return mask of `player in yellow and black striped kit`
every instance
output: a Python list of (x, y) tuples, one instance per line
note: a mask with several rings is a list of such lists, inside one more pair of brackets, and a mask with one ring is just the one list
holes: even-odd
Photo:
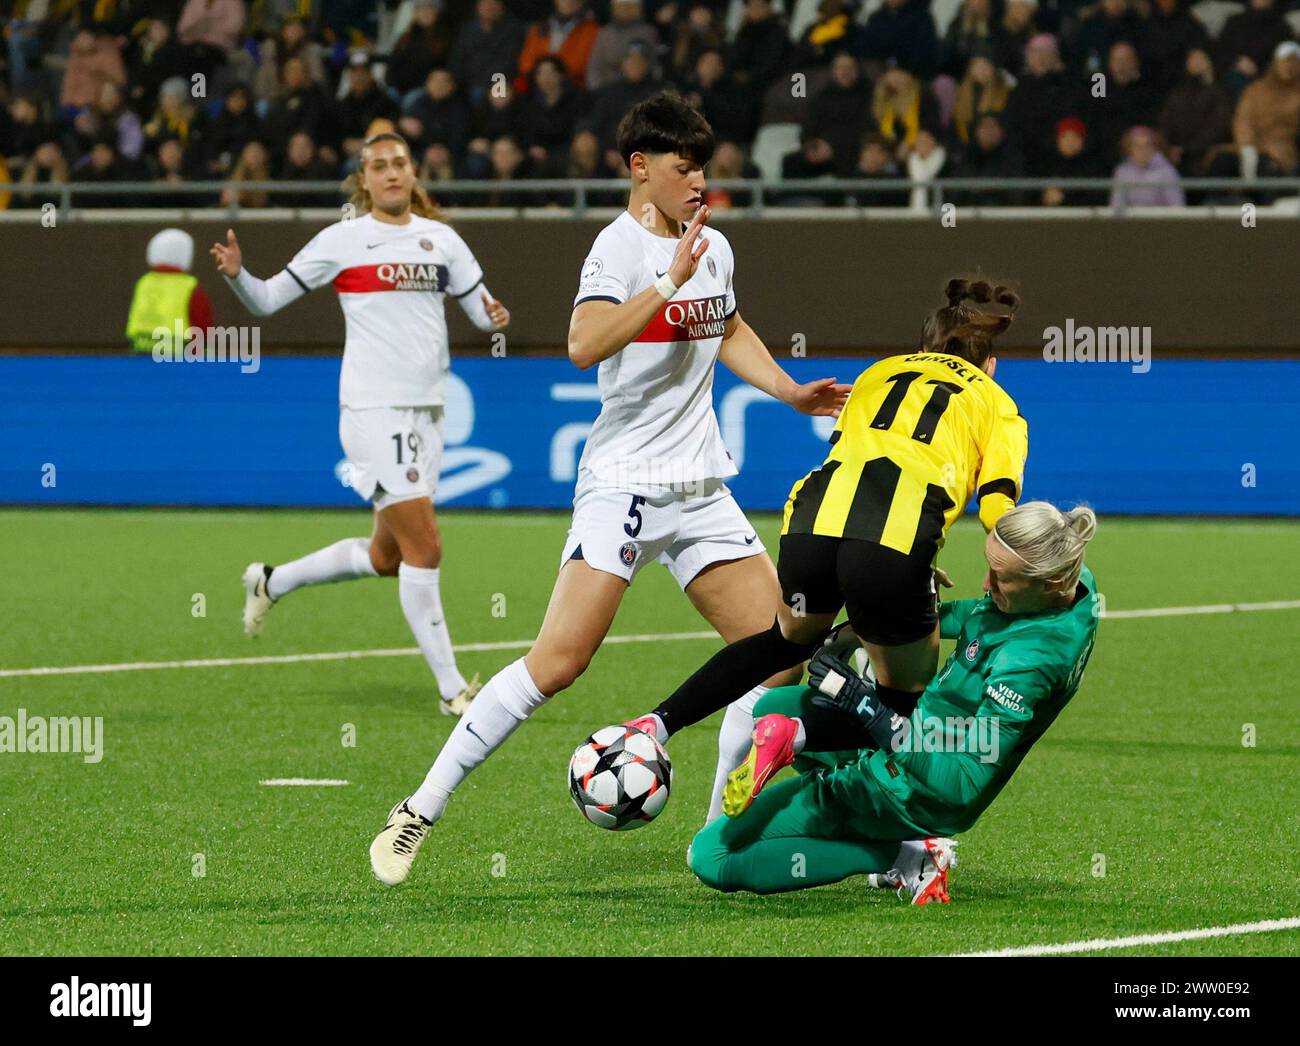
[[(794, 484), (785, 508), (778, 567), (784, 602), (771, 629), (726, 646), (655, 710), (668, 735), (715, 712), (776, 672), (804, 661), (830, 630), (841, 608), (871, 657), (879, 698), (896, 711), (907, 716), (936, 669), (939, 644), (935, 560), (949, 527), (975, 496), (986, 531), (1019, 499), (1027, 448), (1027, 426), (1010, 396), (994, 382), (993, 338), (1008, 328), (1020, 300), (1008, 287), (953, 278), (946, 287), (947, 305), (933, 311), (924, 323), (920, 347), (913, 353), (883, 359), (859, 376), (835, 428), (827, 461)], [(820, 750), (816, 738), (809, 738), (808, 750)]]

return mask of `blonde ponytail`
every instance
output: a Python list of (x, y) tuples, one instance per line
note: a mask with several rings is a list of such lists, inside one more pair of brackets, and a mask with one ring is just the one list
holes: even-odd
[(993, 528), (998, 540), (1026, 564), (1024, 576), (1051, 582), (1068, 591), (1076, 584), (1082, 569), (1086, 547), (1095, 535), (1097, 524), (1096, 513), (1086, 505), (1077, 506), (1063, 513), (1051, 503), (1044, 501), (1030, 501), (1017, 506), (1004, 514)]

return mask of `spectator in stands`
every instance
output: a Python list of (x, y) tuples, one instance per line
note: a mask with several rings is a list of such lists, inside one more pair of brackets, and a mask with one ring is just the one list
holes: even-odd
[(907, 155), (907, 175), (915, 182), (923, 183), (911, 189), (910, 208), (917, 212), (930, 210), (937, 203), (929, 186), (937, 179), (945, 175), (948, 166), (946, 151), (933, 132), (922, 126), (917, 135), (914, 145)]
[[(852, 174), (853, 178), (878, 180), (907, 178), (894, 159), (888, 144), (877, 135), (871, 134), (864, 137), (859, 152), (858, 162)], [(882, 189), (852, 190), (843, 201), (850, 206), (873, 207), (903, 207), (909, 202), (909, 192), (905, 189)]]
[(1130, 43), (1122, 41), (1113, 45), (1109, 53), (1105, 105), (1101, 110), (1096, 144), (1108, 166), (1113, 165), (1121, 155), (1120, 140), (1129, 127), (1154, 123), (1158, 112), (1159, 97), (1155, 89), (1144, 77), (1137, 49)]
[(436, 67), (446, 65), (451, 46), (450, 23), (439, 8), (439, 0), (415, 0), (411, 23), (394, 43), (388, 60), (385, 76), (387, 83), (403, 96), (419, 89), (425, 82), (429, 73)]
[(693, 76), (689, 80), (685, 96), (690, 103), (704, 115), (713, 129), (717, 140), (729, 140), (747, 145), (751, 143), (756, 132), (757, 113), (752, 96), (738, 85), (728, 72), (721, 51), (711, 50), (700, 53)]
[(144, 135), (139, 117), (126, 107), (122, 89), (115, 83), (108, 81), (103, 83), (94, 104), (78, 113), (73, 124), (73, 129), (81, 149), (88, 148), (91, 142), (102, 137), (112, 137), (119, 154), (131, 162), (140, 159), (144, 144)]
[[(469, 139), (464, 163), (468, 176), (474, 178), (487, 177), (492, 166), (492, 150), (495, 143), (507, 138), (523, 149), (527, 138), (522, 103), (511, 87), (507, 84), (502, 90), (490, 90), (486, 99), (470, 113)], [(525, 154), (529, 176), (533, 173), (531, 159)]]
[(287, 59), (282, 70), (283, 81), (280, 92), (267, 106), (262, 128), (265, 140), (273, 142), (286, 142), (297, 132), (305, 132), (336, 158), (337, 134), (333, 111), (321, 86), (310, 80), (305, 63), (299, 57)]
[(449, 68), (471, 104), (477, 103), (492, 85), (494, 75), (510, 79), (516, 75), (525, 35), (525, 28), (514, 16), (506, 12), (502, 0), (475, 0), (475, 17), (461, 26), (449, 55)]
[(1293, 34), (1276, 0), (1249, 0), (1249, 9), (1232, 16), (1225, 22), (1217, 40), (1218, 64), (1221, 78), (1236, 93), (1240, 93), (1247, 83), (1259, 76), (1267, 66), (1271, 56), (1280, 44), (1293, 38)]
[(670, 66), (672, 78), (678, 82), (685, 82), (694, 74), (700, 55), (709, 50), (715, 50), (723, 53), (727, 45), (721, 17), (715, 9), (702, 2), (696, 2), (691, 7), (687, 16), (677, 24), (672, 45)]
[(249, 141), (264, 137), (249, 88), (242, 85), (236, 85), (227, 89), (220, 110), (215, 117), (198, 120), (196, 126), (196, 146), (201, 154), (207, 177), (223, 178)]
[(528, 143), (528, 153), (538, 174), (544, 177), (563, 177), (571, 139), (586, 102), (585, 94), (568, 79), (565, 65), (557, 56), (544, 56), (533, 68), (530, 90), (524, 101), (523, 118), (523, 140)]
[(942, 70), (955, 78), (960, 78), (968, 71), (972, 57), (976, 54), (996, 59), (1004, 32), (995, 17), (993, 0), (963, 0), (957, 15), (949, 25), (942, 47)]
[(11, 157), (27, 159), (31, 157), (41, 143), (57, 140), (57, 130), (45, 117), (43, 101), (37, 92), (24, 92), (17, 95), (10, 104), (8, 110), (12, 121), (6, 145), (1, 150)]
[(1181, 207), (1185, 205), (1184, 193), (1180, 185), (1176, 184), (1179, 180), (1178, 172), (1159, 149), (1156, 133), (1150, 127), (1138, 126), (1129, 130), (1123, 137), (1123, 150), (1127, 158), (1116, 167), (1110, 201), (1111, 208), (1136, 207)]
[[(313, 139), (306, 132), (297, 132), (288, 140), (284, 157), (277, 176), (277, 180), (291, 183), (335, 180), (334, 166), (322, 158)], [(298, 192), (284, 193), (277, 192), (272, 200), (276, 205), (289, 207), (320, 207), (332, 205), (338, 197), (338, 192), (325, 194), (303, 190)]]
[[(253, 140), (245, 146), (234, 166), (229, 179), (232, 183), (261, 182), (271, 181), (270, 154), (263, 142)], [(235, 201), (240, 207), (261, 208), (269, 206), (271, 201), (268, 193), (264, 190), (243, 190), (227, 187), (221, 192), (220, 206), (228, 206)]]
[(418, 177), (421, 182), (444, 182), (454, 180), (457, 176), (453, 154), (443, 143), (435, 143), (425, 148), (421, 155)]
[(168, 22), (160, 17), (149, 20), (144, 32), (137, 37), (129, 52), (128, 69), (128, 93), (132, 106), (139, 112), (150, 112), (156, 107), (158, 91), (163, 82), (173, 77), (186, 77), (192, 70), (185, 50), (176, 39)]
[(1007, 109), (1014, 83), (1010, 76), (995, 66), (987, 45), (982, 45), (973, 52), (956, 95), (953, 113), (953, 131), (958, 141), (963, 145), (969, 144), (977, 118), (985, 114), (1001, 114)]
[[(805, 30), (794, 52), (794, 65), (802, 68), (827, 66), (836, 53), (851, 47), (856, 29), (851, 17), (852, 0), (819, 0), (816, 19)], [(987, 4), (990, 0), (975, 0)]]
[(160, 143), (152, 162), (153, 183), (160, 188), (143, 202), (150, 206), (182, 208), (204, 206), (205, 200), (199, 195), (165, 191), (166, 187), (188, 183), (186, 151), (179, 139), (167, 138)]
[(277, 95), (283, 83), (283, 67), (290, 58), (302, 59), (309, 82), (321, 84), (325, 83), (325, 69), (320, 45), (308, 38), (302, 18), (291, 17), (284, 20), (276, 36), (262, 41), (259, 65), (253, 81), (253, 93), (259, 100), (267, 100)]
[(1032, 37), (1025, 49), (1024, 72), (1010, 98), (1003, 119), (1012, 141), (1022, 153), (1031, 173), (1044, 168), (1058, 152), (1056, 127), (1061, 118), (1071, 112), (1078, 103), (1076, 91), (1067, 80), (1059, 54), (1056, 38), (1050, 34), (1043, 33)]
[(929, 10), (928, 0), (884, 0), (883, 4), (870, 15), (861, 31), (857, 51), (861, 58), (884, 65), (891, 62), (921, 78), (928, 77), (936, 67), (940, 56), (936, 28)]
[(1209, 51), (1210, 41), (1206, 29), (1186, 8), (1186, 0), (1154, 0), (1153, 8), (1144, 27), (1144, 34), (1139, 49), (1152, 80), (1162, 97), (1181, 79), (1188, 55), (1194, 50)]
[(399, 105), (375, 77), (369, 55), (358, 51), (351, 55), (347, 72), (348, 90), (345, 96), (335, 104), (334, 110), (344, 154), (351, 158), (356, 157), (367, 135), (366, 129), (376, 119), (398, 120), (401, 114)]
[(829, 171), (839, 177), (849, 177), (857, 161), (862, 136), (872, 125), (870, 97), (871, 86), (862, 75), (858, 59), (846, 51), (841, 51), (832, 59), (830, 81), (811, 100), (801, 136), (803, 142), (822, 143), (806, 155), (816, 156)]
[(877, 133), (892, 146), (898, 159), (903, 160), (914, 146), (921, 128), (934, 129), (938, 127), (939, 119), (937, 104), (916, 78), (901, 67), (888, 70), (876, 83), (871, 102), (871, 112)]
[(1081, 23), (1071, 51), (1074, 64), (1088, 74), (1104, 71), (1115, 45), (1122, 42), (1136, 46), (1144, 37), (1143, 23), (1129, 0), (1100, 0), (1096, 7), (1090, 9)]
[(601, 26), (585, 6), (585, 0), (553, 0), (554, 10), (548, 18), (529, 27), (518, 58), (516, 88), (521, 93), (527, 90), (532, 71), (540, 59), (548, 55), (560, 57), (568, 76), (575, 86), (583, 88), (588, 86), (587, 75), (593, 49)]
[(188, 83), (185, 79), (178, 77), (163, 82), (158, 94), (158, 105), (154, 115), (143, 127), (147, 142), (147, 146), (151, 151), (166, 137), (176, 137), (184, 144), (188, 144), (195, 119), (195, 114)]
[(205, 45), (224, 54), (237, 48), (240, 43), (246, 15), (246, 5), (240, 0), (187, 0), (181, 12), (177, 25), (177, 35), (181, 43), (188, 46)]
[[(1045, 177), (1068, 179), (1098, 178), (1104, 176), (1104, 169), (1093, 151), (1088, 149), (1086, 125), (1078, 117), (1068, 116), (1058, 122), (1056, 130), (1056, 148), (1039, 174)], [(1106, 203), (1106, 193), (1100, 190), (1088, 189), (1065, 189), (1055, 185), (1051, 185), (1041, 191), (1039, 202), (1044, 206), (1096, 206)]]
[(481, 198), (483, 206), (494, 207), (524, 207), (542, 204), (542, 194), (510, 189), (509, 185), (527, 180), (532, 175), (527, 156), (520, 143), (511, 136), (502, 136), (491, 144), (488, 179), (498, 186)]
[(1185, 75), (1167, 96), (1160, 115), (1159, 129), (1169, 148), (1169, 157), (1182, 174), (1195, 176), (1207, 173), (1207, 160), (1213, 147), (1231, 140), (1233, 105), (1231, 94), (1220, 84), (1215, 82), (1214, 67), (1207, 49), (1197, 48), (1189, 52), (1185, 61)]
[(598, 31), (587, 68), (586, 85), (590, 90), (597, 90), (618, 78), (622, 59), (633, 42), (644, 45), (649, 55), (656, 56), (660, 42), (658, 31), (643, 16), (641, 0), (610, 0), (611, 21)]
[[(72, 181), (106, 185), (127, 181), (145, 181), (148, 172), (142, 166), (122, 157), (117, 149), (115, 137), (110, 133), (95, 141), (87, 153), (72, 166)], [(138, 204), (147, 204), (147, 198), (130, 196), (123, 193), (98, 193), (88, 197), (86, 205), (92, 207), (128, 207)]]
[[(981, 179), (996, 183), (1009, 179), (1024, 178), (1026, 173), (1023, 160), (1015, 149), (1007, 140), (1005, 129), (998, 115), (989, 111), (979, 116), (974, 122), (970, 143), (951, 170), (951, 178)], [(988, 189), (972, 189), (950, 190), (944, 198), (961, 206), (993, 207), (1018, 205), (1024, 202), (1024, 194), (1019, 191), (998, 190), (992, 186)]]
[[(52, 138), (37, 144), (23, 170), (19, 179), (21, 183), (36, 184), (61, 185), (69, 182), (69, 165), (57, 140)], [(39, 192), (24, 194), (23, 205), (30, 208), (39, 208), (45, 203), (58, 203), (61, 197), (55, 193), (43, 193)]]
[(732, 140), (719, 138), (708, 167), (709, 181), (705, 192), (704, 203), (712, 209), (742, 208), (751, 206), (753, 192), (745, 189), (723, 189), (714, 185), (717, 181), (735, 179), (757, 179), (761, 176), (758, 168), (748, 159), (740, 145)]
[(1297, 136), (1300, 132), (1300, 45), (1293, 41), (1285, 41), (1276, 47), (1273, 58), (1265, 74), (1253, 83), (1242, 93), (1233, 118), (1233, 139), (1239, 149), (1252, 148), (1269, 162), (1261, 165), (1260, 174), (1290, 174), (1297, 168)]
[(94, 102), (102, 85), (108, 81), (122, 87), (126, 82), (126, 68), (116, 42), (106, 34), (97, 34), (87, 29), (82, 29), (76, 33), (71, 42), (64, 74), (60, 102), (63, 107), (86, 107)]
[(422, 155), (431, 144), (443, 144), (458, 161), (462, 157), (469, 134), (470, 110), (450, 70), (438, 67), (429, 73), (423, 91), (405, 101), (398, 128), (411, 144), (412, 155)]
[(730, 66), (737, 82), (757, 97), (787, 71), (792, 49), (785, 20), (775, 12), (771, 0), (745, 0), (743, 19), (732, 44)]
[(659, 90), (663, 84), (651, 76), (651, 58), (644, 45), (633, 43), (622, 61), (620, 79), (593, 93), (593, 103), (590, 113), (583, 123), (597, 134), (604, 152), (606, 166), (612, 171), (618, 171), (624, 164), (617, 148), (617, 127), (623, 116), (633, 105)]
[(1006, 0), (999, 33), (994, 42), (996, 53), (996, 64), (1016, 76), (1020, 75), (1024, 67), (1026, 48), (1030, 40), (1039, 34), (1040, 30), (1037, 24), (1037, 0)]

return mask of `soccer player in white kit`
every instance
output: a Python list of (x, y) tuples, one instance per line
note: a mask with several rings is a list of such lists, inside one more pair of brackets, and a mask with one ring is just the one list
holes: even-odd
[(478, 261), (418, 183), (407, 143), (398, 134), (382, 133), (367, 140), (351, 187), (356, 216), (323, 229), (276, 275), (261, 281), (242, 267), (241, 252), (233, 231), (210, 251), (234, 292), (255, 316), (272, 314), (310, 291), (333, 283), (347, 324), (340, 382), (340, 439), (348, 461), (352, 489), (375, 506), (373, 535), (349, 538), (277, 567), (253, 562), (245, 572), (244, 629), (251, 637), (259, 634), (268, 611), (280, 598), (302, 586), (366, 577), (398, 576), (401, 609), (438, 683), (441, 712), (461, 716), (479, 690), (478, 677), (468, 683), (457, 668), (440, 596), (441, 541), (433, 504), (442, 451), (444, 383), (450, 365), (444, 299), (451, 295), (479, 330), (497, 331), (509, 324), (509, 311), (488, 293)]
[[(582, 369), (597, 365), (602, 407), (580, 460), (573, 518), (542, 629), (528, 653), (493, 676), (447, 740), (418, 792), (398, 802), (370, 849), (372, 871), (388, 886), (403, 882), (429, 827), (440, 818), (452, 791), (539, 706), (578, 679), (605, 638), (629, 584), (642, 566), (654, 559), (667, 567), (698, 611), (728, 642), (771, 628), (781, 596), (775, 568), (723, 480), (738, 471), (722, 442), (712, 403), (713, 371), (718, 358), (742, 379), (806, 414), (837, 416), (851, 388), (828, 378), (801, 385), (789, 378), (737, 311), (733, 287), (734, 259), (728, 240), (714, 229), (702, 238), (709, 211), (703, 204), (704, 167), (713, 153), (713, 134), (705, 119), (672, 92), (662, 92), (634, 106), (619, 125), (619, 145), (632, 177), (629, 207), (598, 235), (582, 269), (568, 336), (568, 355)], [(754, 700), (789, 672), (758, 687), (729, 710), (720, 741), (718, 804), (726, 775), (749, 751)], [(649, 716), (636, 725), (667, 738)]]

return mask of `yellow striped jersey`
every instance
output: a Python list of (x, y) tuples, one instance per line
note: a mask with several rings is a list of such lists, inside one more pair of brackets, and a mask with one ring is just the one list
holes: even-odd
[(794, 484), (785, 506), (782, 532), (869, 540), (906, 554), (933, 556), (942, 544), (947, 531), (974, 495), (980, 499), (980, 518), (987, 530), (1020, 496), (1028, 444), (1027, 424), (1010, 396), (978, 367), (958, 357), (942, 353), (920, 352), (883, 359), (858, 376), (831, 437), (832, 448), (824, 464)]

